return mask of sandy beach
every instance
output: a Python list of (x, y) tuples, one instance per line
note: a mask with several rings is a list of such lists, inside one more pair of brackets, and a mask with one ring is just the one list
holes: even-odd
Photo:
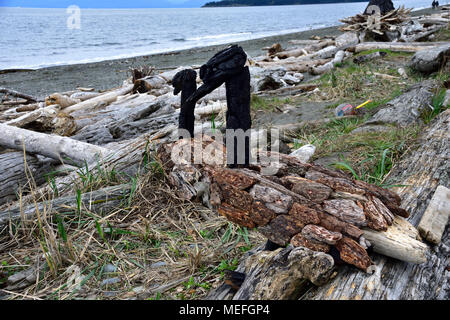
[[(105, 90), (120, 86), (127, 77), (130, 68), (145, 65), (150, 65), (160, 69), (170, 69), (182, 66), (200, 65), (207, 61), (215, 53), (229, 44), (223, 44), (164, 53), (90, 63), (57, 66), (39, 69), (32, 71), (0, 74), (0, 87), (5, 87), (42, 98), (52, 93), (72, 90), (77, 87), (91, 87), (97, 90)], [(341, 31), (340, 32), (337, 26), (310, 30), (300, 32), (280, 35), (238, 42), (250, 56), (255, 57), (266, 53), (260, 49), (278, 42), (284, 47), (288, 46), (288, 41), (294, 39), (308, 39), (312, 36), (318, 36), (322, 37), (339, 35)], [(432, 8), (414, 11), (413, 16), (433, 12)]]

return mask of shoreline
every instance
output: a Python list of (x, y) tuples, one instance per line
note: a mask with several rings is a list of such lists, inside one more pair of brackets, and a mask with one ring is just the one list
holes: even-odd
[[(0, 74), (0, 86), (15, 90), (41, 98), (53, 93), (73, 90), (78, 87), (91, 87), (97, 90), (106, 90), (121, 86), (124, 80), (128, 77), (130, 68), (145, 65), (154, 66), (157, 70), (172, 69), (182, 66), (202, 65), (218, 51), (233, 43), (240, 45), (252, 58), (266, 53), (260, 49), (279, 42), (283, 47), (288, 47), (288, 41), (294, 39), (308, 39), (312, 36), (326, 37), (331, 36), (336, 36), (342, 33), (338, 26), (333, 26), (259, 38), (215, 45), (178, 50), (161, 53), (95, 62), (53, 66), (27, 71)], [(431, 8), (418, 10), (412, 13), (413, 16), (432, 12)]]

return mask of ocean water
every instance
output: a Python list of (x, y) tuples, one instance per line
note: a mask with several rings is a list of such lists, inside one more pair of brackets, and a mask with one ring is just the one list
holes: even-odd
[[(84, 63), (143, 55), (258, 38), (336, 25), (340, 19), (363, 11), (368, 2), (355, 3), (260, 7), (211, 8), (177, 9), (80, 9), (79, 29), (68, 27), (68, 22), (74, 21), (66, 9), (0, 8), (0, 69), (17, 68), (38, 68), (66, 64)], [(403, 5), (408, 8), (422, 9), (430, 6), (431, 0), (401, 0), (394, 2), (395, 7)]]

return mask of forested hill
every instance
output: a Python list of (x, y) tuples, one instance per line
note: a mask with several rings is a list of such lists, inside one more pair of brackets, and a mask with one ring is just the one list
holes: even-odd
[(368, 2), (363, 0), (224, 0), (220, 1), (215, 1), (206, 3), (203, 7), (218, 7), (241, 6), (260, 6), (281, 5), (290, 5), (313, 4), (335, 3), (352, 2)]

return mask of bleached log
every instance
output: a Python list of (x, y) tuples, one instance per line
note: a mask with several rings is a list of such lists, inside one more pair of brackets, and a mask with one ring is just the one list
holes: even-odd
[(310, 68), (310, 73), (314, 75), (319, 75), (327, 72), (333, 69), (334, 69), (335, 65), (342, 62), (344, 58), (345, 54), (345, 52), (341, 50), (337, 52), (333, 60), (323, 65), (315, 67)]
[(363, 230), (364, 236), (373, 246), (374, 252), (403, 261), (415, 264), (421, 264), (426, 262), (427, 260), (426, 256), (428, 249), (427, 245), (420, 241), (416, 240), (418, 236), (417, 230), (407, 221), (400, 217), (395, 217), (392, 226), (389, 226), (387, 231), (381, 232), (377, 232), (372, 230), (366, 229)]
[(438, 186), (435, 193), (432, 198), (418, 226), (418, 229), (420, 233), (425, 239), (434, 244), (440, 244), (444, 231), (449, 219), (450, 213), (450, 190), (443, 186)]
[(133, 88), (133, 85), (127, 85), (114, 91), (106, 93), (96, 97), (79, 103), (66, 108), (64, 111), (68, 113), (83, 109), (87, 109), (97, 107), (102, 105), (106, 105), (116, 100), (120, 96), (130, 93)]
[(270, 62), (258, 62), (258, 65), (262, 67), (268, 67), (279, 66), (284, 67), (288, 71), (293, 71), (303, 73), (309, 71), (311, 67), (316, 67), (328, 63), (331, 59), (302, 59), (299, 58), (291, 60), (282, 60)]
[(417, 33), (410, 35), (402, 35), (399, 40), (401, 41), (408, 42), (412, 42), (421, 40), (435, 33), (444, 28), (445, 28), (445, 25), (439, 25), (434, 27), (433, 27), (425, 31)]
[(357, 44), (355, 48), (355, 52), (358, 53), (363, 51), (374, 50), (381, 50), (385, 49), (397, 52), (415, 52), (430, 48), (431, 47), (437, 45), (431, 42), (429, 43), (423, 42), (425, 43), (404, 43), (396, 42), (398, 43), (390, 42), (365, 42), (363, 43)]
[(107, 153), (107, 149), (61, 136), (52, 135), (36, 132), (11, 126), (4, 124), (0, 124), (0, 146), (7, 148), (18, 150), (25, 148), (26, 152), (32, 154), (39, 154), (63, 162), (70, 162), (82, 165), (86, 162), (91, 162), (103, 157)]
[[(5, 122), (4, 124), (17, 127), (23, 127), (31, 122), (35, 121), (38, 119), (45, 119), (49, 122), (55, 117), (57, 113), (59, 108), (58, 105), (51, 105), (44, 108), (42, 108), (26, 113), (23, 115), (15, 119)], [(46, 119), (50, 119), (49, 121)]]
[(65, 95), (58, 93), (54, 93), (47, 97), (45, 100), (47, 106), (53, 105), (57, 104), (58, 105), (63, 109), (81, 102), (81, 100), (79, 99), (75, 99)]
[(327, 41), (322, 41), (318, 43), (307, 46), (294, 49), (287, 51), (283, 51), (276, 54), (274, 55), (281, 59), (285, 59), (291, 57), (299, 57), (299, 56), (311, 54), (312, 52), (320, 50), (326, 47), (331, 46), (334, 44), (334, 40), (325, 40)]

